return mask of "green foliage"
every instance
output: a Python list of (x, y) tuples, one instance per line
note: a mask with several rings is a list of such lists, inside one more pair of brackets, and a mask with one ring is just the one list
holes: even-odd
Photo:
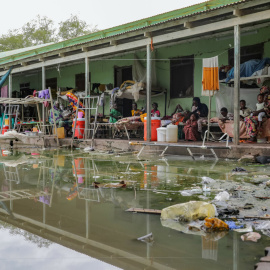
[(19, 33), (20, 32), (16, 29), (17, 30), (10, 30), (7, 35), (2, 35), (0, 38), (0, 51), (6, 51), (13, 50), (25, 47), (31, 46), (31, 44), (25, 40), (23, 34)]
[(45, 16), (41, 17), (38, 15), (35, 19), (23, 25), (21, 29), (17, 29), (11, 30), (6, 34), (0, 35), (0, 51), (8, 51), (37, 45), (44, 44), (52, 42), (56, 42), (76, 37), (98, 31), (95, 25), (93, 28), (84, 21), (79, 19), (77, 15), (71, 15), (70, 18), (65, 21), (60, 22), (58, 29), (55, 26), (54, 21)]
[(97, 30), (96, 26), (92, 27), (88, 25), (87, 24), (86, 22), (79, 19), (77, 15), (71, 15), (70, 18), (65, 21), (62, 21), (58, 24), (60, 25), (59, 29), (58, 36), (61, 40), (64, 40), (73, 38), (84, 35), (89, 34), (93, 32), (97, 31)]

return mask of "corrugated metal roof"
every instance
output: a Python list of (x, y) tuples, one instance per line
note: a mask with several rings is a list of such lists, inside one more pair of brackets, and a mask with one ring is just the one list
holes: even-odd
[(0, 53), (0, 59), (5, 57), (14, 55), (25, 52), (29, 51), (43, 47), (54, 44), (53, 42), (50, 43), (42, 44), (34, 46), (23, 48), (18, 49), (9, 51), (1, 52)]
[(164, 23), (170, 21), (179, 19), (194, 15), (208, 12), (217, 9), (223, 8), (228, 6), (246, 2), (250, 1), (252, 0), (212, 0), (204, 2), (198, 4), (180, 9), (175, 10), (143, 19), (111, 28), (75, 38), (52, 44), (53, 45), (45, 45), (40, 48), (32, 49), (34, 48), (26, 48), (21, 52), (2, 57), (0, 56), (0, 65), (15, 61), (21, 60), (25, 58), (69, 47), (86, 43), (88, 42), (100, 40), (105, 38), (117, 36), (126, 33)]

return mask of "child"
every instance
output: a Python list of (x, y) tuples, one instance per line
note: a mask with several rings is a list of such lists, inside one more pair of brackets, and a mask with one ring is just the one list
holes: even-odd
[(192, 113), (187, 121), (185, 126), (183, 130), (184, 130), (185, 136), (185, 140), (196, 141), (199, 139), (198, 127), (198, 123), (197, 121), (199, 117), (198, 114), (194, 113)]
[(152, 105), (153, 109), (151, 111), (151, 117), (160, 117), (160, 111), (158, 109), (158, 105), (155, 101)]
[(257, 97), (258, 104), (257, 102), (256, 105), (256, 111), (252, 113), (252, 116), (258, 116), (258, 130), (262, 129), (261, 128), (262, 123), (262, 119), (265, 115), (265, 113), (264, 106), (265, 108), (264, 96), (263, 94), (259, 94)]
[(234, 118), (233, 114), (232, 113), (228, 113), (228, 112), (227, 108), (223, 107), (224, 108), (221, 108), (220, 112), (222, 116), (220, 119), (223, 123), (224, 122), (227, 120), (233, 120)]
[(252, 112), (252, 110), (251, 109), (246, 107), (246, 101), (244, 100), (240, 100), (240, 120), (242, 120), (243, 121), (245, 117), (249, 116)]
[(121, 117), (121, 113), (117, 110), (117, 104), (115, 104), (114, 103), (113, 108), (110, 113), (110, 116), (109, 123), (116, 123), (119, 119)]

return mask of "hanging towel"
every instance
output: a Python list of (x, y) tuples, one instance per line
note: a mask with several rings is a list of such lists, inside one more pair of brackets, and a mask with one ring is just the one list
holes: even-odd
[[(38, 92), (38, 97), (41, 98), (46, 99), (50, 99), (49, 89), (44, 89), (46, 90), (42, 90)], [(47, 107), (49, 106), (49, 102), (47, 101), (46, 101), (42, 103), (45, 105), (43, 106)]]
[(1, 97), (3, 98), (7, 98), (8, 96), (8, 85), (6, 85), (2, 87), (1, 90)]
[(214, 92), (219, 90), (219, 75), (218, 60), (218, 56), (215, 57), (203, 59), (203, 71), (202, 90), (202, 96), (207, 96), (211, 95), (211, 97), (214, 93)]

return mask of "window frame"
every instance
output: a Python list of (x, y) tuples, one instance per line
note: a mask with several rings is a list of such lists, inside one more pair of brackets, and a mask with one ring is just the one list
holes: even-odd
[[(183, 98), (189, 98), (194, 96), (194, 67), (195, 69), (194, 55), (187, 55), (189, 56), (184, 56), (173, 58), (170, 59), (170, 99)], [(176, 89), (176, 85), (181, 85), (180, 80), (181, 82), (181, 78), (185, 77), (185, 79), (188, 75), (188, 73), (184, 74), (174, 74), (176, 73), (180, 73), (183, 71), (185, 71), (184, 66), (186, 65), (190, 65), (186, 72), (190, 72), (192, 69), (192, 74), (191, 74), (189, 79), (192, 84), (188, 87), (182, 84), (182, 89), (178, 87)], [(191, 86), (192, 88), (189, 94), (187, 91)], [(183, 96), (179, 94), (184, 93)], [(189, 83), (187, 78), (187, 84)], [(186, 61), (187, 63), (184, 62)]]

